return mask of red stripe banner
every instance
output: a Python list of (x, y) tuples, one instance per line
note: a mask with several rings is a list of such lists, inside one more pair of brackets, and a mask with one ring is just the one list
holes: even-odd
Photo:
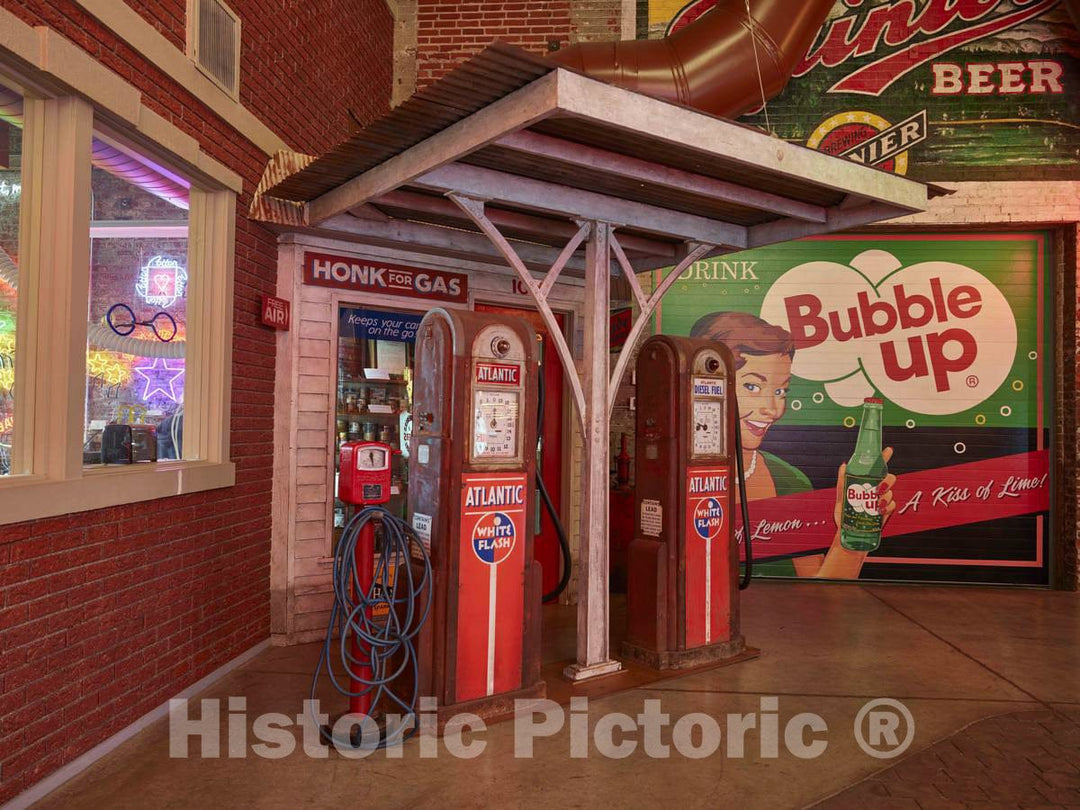
[[(1041, 450), (900, 475), (893, 487), (895, 510), (884, 527), (883, 537), (893, 537), (961, 525), (1047, 511), (1050, 499), (1048, 450)], [(831, 545), (838, 530), (833, 516), (837, 496), (835, 487), (749, 502), (749, 509), (755, 558), (767, 558), (825, 550)], [(737, 529), (742, 539), (741, 515), (737, 515)], [(987, 549), (988, 556), (993, 556), (993, 549)]]

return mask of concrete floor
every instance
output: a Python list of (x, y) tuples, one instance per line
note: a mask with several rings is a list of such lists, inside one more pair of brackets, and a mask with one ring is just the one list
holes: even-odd
[[(744, 633), (763, 653), (757, 660), (668, 680), (590, 701), (588, 713), (590, 725), (609, 712), (641, 713), (646, 699), (658, 699), (671, 720), (700, 711), (724, 721), (726, 714), (758, 711), (763, 697), (777, 697), (781, 727), (797, 712), (815, 712), (827, 722), (827, 749), (817, 758), (801, 759), (781, 748), (777, 758), (762, 756), (754, 732), (748, 733), (745, 757), (727, 757), (725, 745), (707, 759), (690, 759), (672, 749), (669, 759), (650, 758), (640, 744), (626, 759), (603, 758), (590, 743), (587, 758), (571, 758), (569, 722), (558, 735), (537, 741), (533, 759), (514, 758), (514, 723), (491, 725), (483, 735), (487, 749), (475, 760), (456, 759), (441, 746), (436, 759), (420, 759), (417, 741), (408, 742), (398, 760), (379, 752), (362, 761), (350, 761), (332, 751), (326, 759), (311, 759), (298, 748), (284, 760), (261, 759), (247, 746), (245, 759), (214, 759), (198, 758), (194, 740), (191, 759), (170, 758), (167, 720), (153, 725), (38, 804), (42, 807), (329, 807), (560, 806), (717, 806), (729, 801), (751, 807), (801, 807), (814, 804), (912, 758), (983, 718), (1039, 710), (1067, 723), (1080, 721), (1080, 597), (1076, 594), (1019, 590), (760, 582), (743, 596)], [(203, 698), (245, 697), (248, 718), (270, 710), (296, 716), (307, 693), (315, 646), (271, 649), (218, 683)], [(880, 697), (902, 700), (916, 721), (913, 745), (897, 761), (872, 758), (857, 746), (853, 732), (855, 716), (868, 699)], [(572, 633), (545, 640), (548, 657), (571, 657)], [(892, 806), (894, 799), (868, 800), (865, 789), (851, 805)], [(567, 625), (565, 614), (551, 616), (551, 626)]]

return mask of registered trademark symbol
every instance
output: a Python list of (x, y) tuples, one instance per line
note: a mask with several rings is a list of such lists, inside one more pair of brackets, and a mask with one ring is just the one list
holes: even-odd
[(968, 387), (973, 388), (977, 387), (979, 383), (979, 378), (975, 375), (969, 375), (966, 379), (966, 383)]
[[(884, 698), (868, 701), (860, 710), (854, 722), (854, 731), (856, 742), (863, 751), (870, 756), (879, 759), (891, 759), (903, 753), (913, 742), (915, 731), (915, 722), (911, 713), (904, 704), (896, 700)], [(896, 731), (902, 731), (903, 739), (898, 735)]]

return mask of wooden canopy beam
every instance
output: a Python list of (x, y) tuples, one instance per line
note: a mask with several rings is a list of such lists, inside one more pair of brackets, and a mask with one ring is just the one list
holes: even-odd
[(624, 179), (672, 190), (700, 195), (716, 201), (765, 210), (811, 222), (825, 223), (826, 219), (826, 208), (764, 191), (665, 166), (652, 162), (530, 131), (520, 131), (499, 138), (493, 145), (531, 156), (539, 157), (582, 169), (598, 170)]
[(665, 237), (745, 248), (747, 243), (747, 229), (741, 226), (597, 193), (504, 173), (484, 168), (456, 163), (439, 168), (415, 178), (410, 185), (429, 191), (460, 194), (475, 198), (511, 204), (540, 213), (560, 215), (566, 218), (602, 221)]

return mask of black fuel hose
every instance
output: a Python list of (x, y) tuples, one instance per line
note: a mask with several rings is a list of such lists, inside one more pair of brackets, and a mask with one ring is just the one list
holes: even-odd
[(753, 564), (751, 531), (747, 501), (742, 448), (741, 429), (738, 423), (740, 413), (737, 398), (734, 398), (734, 408), (737, 421), (735, 431), (735, 453), (740, 502), (746, 558), (743, 575), (739, 585), (739, 591), (748, 588), (751, 580)]
[[(332, 575), (334, 599), (322, 650), (311, 681), (309, 714), (324, 740), (337, 748), (375, 749), (398, 745), (417, 732), (416, 714), (419, 695), (419, 666), (415, 640), (432, 610), (434, 576), (427, 550), (407, 523), (381, 506), (368, 506), (357, 511), (346, 525), (334, 552)], [(314, 712), (320, 678), (324, 668), (337, 692), (349, 698), (371, 694), (371, 707), (376, 707), (384, 697), (392, 712), (403, 711), (396, 726), (386, 728), (373, 737), (364, 736), (364, 726), (341, 739), (319, 724)], [(370, 585), (364, 589), (355, 554), (364, 526), (372, 521), (381, 526), (382, 542)], [(418, 580), (414, 575), (411, 560), (419, 553), (422, 572)], [(400, 685), (411, 682), (411, 693), (398, 694)], [(361, 655), (353, 655), (352, 642), (360, 641)], [(335, 669), (334, 658), (340, 658), (340, 675)], [(338, 655), (334, 655), (334, 637), (337, 641)]]
[[(560, 579), (554, 590), (543, 595), (542, 601), (546, 602), (556, 599), (566, 588), (570, 579), (572, 564), (571, 553), (565, 529), (559, 518), (544, 482), (539, 462), (536, 471), (536, 484), (545, 508), (555, 527), (560, 547), (562, 560), (562, 570)], [(538, 366), (538, 392), (537, 431), (538, 441), (542, 435), (544, 420), (546, 391), (544, 377), (544, 369), (541, 362)]]

